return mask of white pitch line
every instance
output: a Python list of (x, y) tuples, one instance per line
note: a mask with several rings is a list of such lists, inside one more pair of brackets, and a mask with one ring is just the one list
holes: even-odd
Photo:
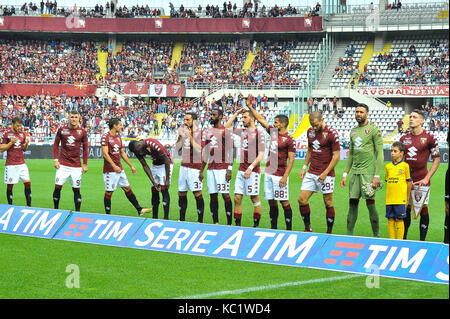
[(293, 286), (297, 286), (309, 284), (328, 282), (349, 279), (364, 276), (360, 274), (353, 274), (353, 275), (324, 278), (315, 279), (304, 281), (289, 282), (285, 283), (259, 286), (240, 289), (219, 291), (215, 292), (202, 294), (187, 296), (172, 298), (173, 299), (200, 299), (228, 295), (236, 294), (240, 294), (257, 291), (276, 289)]

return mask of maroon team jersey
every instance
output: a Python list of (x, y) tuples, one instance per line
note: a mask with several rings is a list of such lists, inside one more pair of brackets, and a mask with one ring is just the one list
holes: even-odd
[(208, 170), (213, 169), (227, 169), (232, 163), (232, 153), (234, 142), (230, 130), (227, 130), (222, 126), (218, 128), (211, 128), (207, 129), (202, 138), (202, 144), (209, 149)]
[[(259, 130), (256, 128), (253, 130), (245, 128), (241, 129), (237, 129), (233, 129), (233, 133), (241, 137), (241, 143), (240, 162), (239, 171), (245, 172), (257, 157), (259, 152), (265, 152), (265, 134), (263, 130)], [(260, 166), (258, 162), (258, 165), (253, 168), (253, 172), (260, 173)]]
[[(115, 165), (122, 169), (121, 158), (121, 150), (123, 146), (120, 134), (112, 135), (108, 132), (103, 135), (101, 141), (101, 146), (108, 146), (108, 154)], [(114, 170), (110, 163), (105, 160), (104, 159), (103, 173), (107, 173), (114, 172)]]
[(407, 133), (400, 138), (400, 141), (404, 144), (406, 149), (405, 154), (405, 162), (410, 165), (411, 172), (411, 176), (414, 183), (424, 178), (428, 172), (427, 164), (430, 154), (432, 159), (440, 157), (439, 153), (439, 149), (437, 140), (433, 134), (425, 130), (421, 134), (417, 135), (414, 135), (410, 133)]
[(288, 153), (292, 152), (295, 153), (296, 151), (295, 140), (287, 132), (284, 134), (278, 134), (278, 130), (272, 126), (269, 126), (268, 130), (267, 130), (270, 135), (269, 150), (267, 163), (265, 173), (277, 176), (283, 176), (285, 172), (287, 167)]
[[(326, 125), (320, 132), (316, 132), (311, 126), (307, 131), (308, 145), (308, 149), (310, 152), (310, 166), (308, 172), (312, 174), (319, 175), (326, 169), (331, 161), (333, 156), (333, 152), (340, 150), (339, 136), (335, 129), (331, 128)], [(334, 177), (335, 173), (334, 168), (329, 172), (328, 176)]]
[[(182, 154), (182, 161), (181, 166), (187, 167), (195, 169), (201, 170), (202, 164), (201, 152), (196, 151), (190, 143), (190, 139), (183, 133), (181, 136), (182, 150), (181, 148)], [(202, 130), (196, 129), (193, 133), (193, 138), (194, 142), (198, 144), (203, 148), (204, 144), (202, 140)]]
[[(59, 159), (60, 164), (65, 166), (74, 167), (81, 167), (81, 162), (80, 158), (81, 150), (81, 146), (83, 149), (83, 164), (87, 165), (88, 157), (88, 141), (87, 132), (81, 127), (71, 129), (68, 125), (66, 125), (59, 128), (56, 134), (54, 143), (53, 147), (53, 151), (54, 159)], [(58, 158), (59, 148), (60, 143), (61, 145), (61, 151)]]
[(153, 165), (163, 165), (164, 161), (162, 156), (163, 154), (167, 155), (170, 161), (170, 163), (173, 163), (170, 153), (167, 150), (158, 140), (151, 138), (150, 138), (143, 140), (143, 141), (146, 146), (146, 152), (148, 156), (152, 159), (153, 163)]
[(8, 144), (14, 137), (18, 139), (15, 144), (10, 147), (7, 151), (7, 157), (5, 165), (18, 165), (25, 164), (23, 153), (23, 146), (26, 141), (26, 137), (22, 130), (16, 133), (11, 127), (3, 134), (2, 143), (0, 144)]

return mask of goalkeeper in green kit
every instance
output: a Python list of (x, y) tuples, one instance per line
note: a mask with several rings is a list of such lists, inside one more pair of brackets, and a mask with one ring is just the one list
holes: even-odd
[(379, 219), (375, 204), (375, 191), (380, 185), (380, 174), (383, 170), (384, 163), (383, 144), (382, 134), (378, 127), (371, 123), (367, 119), (369, 110), (368, 106), (364, 104), (358, 104), (355, 111), (355, 117), (358, 125), (351, 130), (350, 137), (350, 146), (348, 158), (341, 182), (341, 186), (345, 188), (348, 174), (349, 194), (349, 207), (347, 219), (347, 235), (353, 235), (354, 228), (358, 214), (358, 204), (361, 197), (366, 200), (366, 204), (369, 211), (370, 220), (374, 237), (379, 237)]

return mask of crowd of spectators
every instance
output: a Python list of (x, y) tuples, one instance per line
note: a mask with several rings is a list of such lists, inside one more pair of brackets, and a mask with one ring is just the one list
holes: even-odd
[[(165, 14), (163, 8), (150, 7), (148, 4), (146, 6), (137, 4), (129, 7), (125, 5), (115, 7), (114, 1), (106, 1), (106, 5), (98, 4), (92, 7), (81, 7), (77, 8), (76, 5), (67, 7), (62, 6), (58, 6), (57, 1), (42, 0), (37, 4), (32, 2), (23, 4), (19, 10), (19, 6), (0, 6), (0, 16), (23, 15), (37, 15), (48, 14), (56, 16), (68, 16), (72, 14), (82, 17), (95, 17), (99, 18), (106, 17), (126, 18), (145, 17), (159, 17)], [(290, 4), (286, 7), (280, 7), (277, 5), (268, 8), (258, 0), (250, 0), (241, 7), (237, 7), (236, 2), (232, 5), (230, 1), (224, 2), (222, 6), (209, 4), (204, 8), (200, 5), (196, 8), (187, 8), (182, 4), (177, 11), (173, 4), (169, 1), (170, 15), (171, 18), (197, 18), (201, 17), (224, 18), (247, 18), (270, 17), (280, 17), (296, 15), (303, 15), (304, 11), (300, 11), (295, 7)], [(307, 16), (318, 16), (321, 6), (318, 2), (314, 7), (309, 9)]]
[(58, 82), (73, 83), (79, 82), (88, 83), (95, 83), (96, 79), (95, 75), (99, 72), (97, 61), (97, 44), (92, 41), (58, 40), (43, 41), (41, 40), (14, 40), (0, 39), (0, 82), (44, 83), (54, 83)]
[(143, 42), (129, 41), (123, 44), (122, 49), (114, 54), (109, 54), (107, 62), (107, 72), (104, 80), (110, 83), (128, 82), (133, 81), (141, 82), (143, 81), (152, 82), (152, 72), (154, 68), (161, 69), (164, 73), (164, 77), (160, 80), (168, 84), (175, 84), (179, 83), (174, 69), (170, 68), (174, 43), (171, 41), (155, 41), (147, 41)]
[(449, 83), (449, 47), (448, 43), (439, 43), (439, 41), (433, 40), (430, 43), (428, 55), (423, 56), (419, 56), (414, 45), (412, 43), (406, 53), (402, 48), (395, 54), (378, 54), (377, 61), (386, 63), (387, 70), (397, 70), (396, 81), (400, 84), (435, 85)]
[(421, 106), (421, 110), (423, 110), (426, 118), (430, 118), (429, 125), (428, 129), (433, 132), (447, 132), (449, 128), (449, 103), (442, 101), (434, 104), (427, 103)]

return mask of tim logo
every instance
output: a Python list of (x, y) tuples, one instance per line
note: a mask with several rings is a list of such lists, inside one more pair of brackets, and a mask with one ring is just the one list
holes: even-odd
[(354, 243), (341, 242), (337, 242), (335, 246), (337, 249), (329, 251), (331, 257), (325, 259), (324, 262), (326, 264), (338, 264), (342, 266), (348, 266), (348, 267), (352, 266), (354, 262), (354, 258), (359, 257), (359, 252), (364, 246), (364, 244)]
[(88, 218), (76, 217), (75, 219), (74, 217), (74, 222), (68, 226), (69, 230), (65, 231), (63, 235), (68, 236), (80, 237), (83, 235), (83, 231), (87, 229), (89, 224), (93, 223), (93, 218)]

